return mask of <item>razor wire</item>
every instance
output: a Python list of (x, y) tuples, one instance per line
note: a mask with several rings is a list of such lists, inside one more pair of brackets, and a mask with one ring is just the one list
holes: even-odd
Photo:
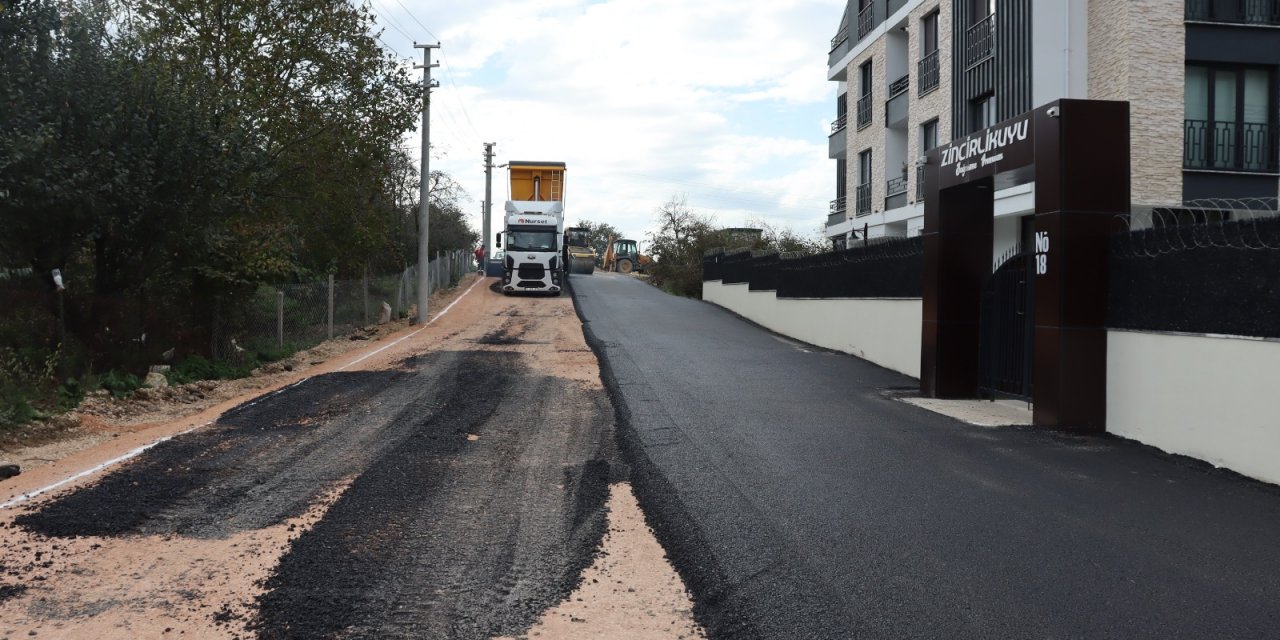
[(1153, 258), (1173, 253), (1213, 249), (1230, 249), (1250, 251), (1280, 251), (1280, 202), (1275, 198), (1207, 198), (1186, 201), (1177, 205), (1159, 206), (1134, 210), (1130, 213), (1116, 216), (1120, 230), (1112, 239), (1112, 255), (1118, 258)]

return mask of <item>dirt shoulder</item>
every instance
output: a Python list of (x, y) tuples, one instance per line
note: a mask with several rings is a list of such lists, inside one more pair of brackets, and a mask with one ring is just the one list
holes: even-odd
[[(691, 604), (623, 484), (614, 444), (613, 411), (601, 384), (599, 368), (568, 298), (506, 298), (482, 285), (469, 287), (449, 314), (424, 327), (400, 330), (384, 339), (170, 421), (114, 431), (118, 435), (0, 484), (0, 500), (70, 479), (64, 486), (0, 511), (0, 637), (119, 638), (154, 637), (559, 637), (561, 623), (618, 638), (696, 636)], [(131, 460), (94, 473), (96, 467), (175, 433)]]
[[(107, 395), (99, 394), (86, 398), (75, 411), (21, 427), (0, 439), (0, 463), (18, 464), (23, 474), (28, 475), (40, 468), (123, 437), (124, 450), (207, 422), (231, 407), (312, 376), (328, 372), (365, 353), (374, 351), (419, 329), (403, 319), (356, 330), (353, 334), (336, 338), (255, 370), (249, 377), (230, 380), (207, 380), (161, 388), (142, 388), (127, 398), (116, 400)], [(431, 298), (428, 315), (433, 319), (481, 279), (475, 274), (465, 277), (458, 287), (437, 292)], [(9, 482), (0, 482), (0, 502), (7, 500)], [(105, 444), (103, 451), (110, 453), (121, 448)], [(76, 464), (102, 456), (90, 454)]]

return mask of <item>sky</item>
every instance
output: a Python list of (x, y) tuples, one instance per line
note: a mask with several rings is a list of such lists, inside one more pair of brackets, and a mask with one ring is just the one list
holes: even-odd
[[(432, 72), (440, 84), (431, 98), (431, 168), (447, 171), (469, 193), (462, 205), (479, 231), (484, 193), (483, 142), (495, 142), (495, 166), (513, 160), (560, 161), (567, 163), (565, 203), (568, 225), (584, 220), (609, 223), (643, 244), (657, 227), (657, 209), (673, 198), (684, 197), (692, 210), (711, 216), (720, 226), (744, 226), (753, 219), (817, 238), (835, 191), (835, 162), (827, 158), (827, 137), (835, 112), (835, 83), (826, 80), (828, 44), (839, 26), (845, 0), (544, 0), (537, 2), (498, 0), (369, 0), (384, 30), (380, 40), (401, 57), (421, 63), (422, 51), (413, 49), (413, 42), (442, 44), (431, 56), (442, 65)], [(500, 230), (502, 205), (507, 197), (506, 169), (494, 169), (494, 230)], [(414, 131), (405, 144), (418, 150), (421, 137)]]

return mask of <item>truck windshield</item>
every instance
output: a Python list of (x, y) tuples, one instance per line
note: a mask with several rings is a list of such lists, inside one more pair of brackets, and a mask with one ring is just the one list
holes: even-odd
[(511, 252), (519, 252), (523, 251), (536, 252), (557, 251), (556, 233), (552, 231), (511, 231), (507, 233), (506, 251)]

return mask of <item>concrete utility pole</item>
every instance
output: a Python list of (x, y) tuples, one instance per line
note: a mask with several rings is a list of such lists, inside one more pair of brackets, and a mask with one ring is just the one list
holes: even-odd
[(485, 265), (481, 266), (487, 277), (487, 263), (492, 255), (491, 213), (492, 207), (492, 187), (493, 149), (496, 143), (485, 143), (485, 199), (483, 204), (482, 241), (484, 252)]
[(418, 254), (418, 284), (417, 303), (418, 311), (413, 324), (424, 324), (427, 320), (429, 289), (429, 267), (430, 259), (428, 250), (429, 232), (429, 181), (430, 177), (429, 162), (429, 114), (431, 90), (439, 86), (438, 82), (431, 80), (431, 69), (440, 66), (430, 61), (431, 50), (441, 47), (439, 43), (422, 45), (415, 43), (414, 48), (424, 49), (424, 65), (415, 65), (415, 69), (424, 69), (423, 79), (424, 97), (422, 112), (421, 166)]

